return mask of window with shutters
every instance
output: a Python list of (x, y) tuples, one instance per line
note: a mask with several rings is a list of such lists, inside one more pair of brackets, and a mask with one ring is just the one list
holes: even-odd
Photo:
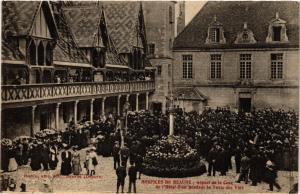
[(221, 77), (221, 65), (222, 61), (221, 60), (221, 54), (214, 54), (210, 55), (210, 78), (213, 79), (220, 79)]
[(182, 57), (183, 67), (182, 65), (183, 69), (183, 78), (186, 79), (192, 79), (193, 77), (193, 59), (192, 55), (183, 55)]
[(289, 42), (287, 34), (286, 21), (282, 20), (279, 16), (279, 12), (276, 12), (276, 14), (275, 19), (272, 20), (269, 25), (267, 39), (266, 37), (266, 42), (271, 43), (284, 43)]
[(220, 29), (218, 28), (212, 28), (210, 32), (210, 36), (211, 42), (215, 43), (219, 43), (220, 41)]
[(283, 54), (281, 53), (277, 53), (275, 54), (271, 54), (271, 79), (282, 79), (283, 77)]
[(222, 44), (226, 43), (226, 40), (224, 36), (224, 31), (222, 23), (218, 22), (216, 16), (214, 16), (213, 22), (209, 24), (208, 29), (207, 37), (206, 40), (206, 44)]
[(252, 58), (251, 54), (240, 54), (240, 78), (243, 79), (251, 79), (251, 56)]

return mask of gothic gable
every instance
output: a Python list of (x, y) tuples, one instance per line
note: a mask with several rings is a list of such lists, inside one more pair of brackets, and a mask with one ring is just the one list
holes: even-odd
[(38, 11), (38, 12), (35, 18), (31, 32), (31, 35), (36, 37), (40, 37), (49, 39), (53, 37), (52, 36), (49, 30), (49, 26), (47, 22), (48, 22), (45, 17), (45, 14), (42, 8)]

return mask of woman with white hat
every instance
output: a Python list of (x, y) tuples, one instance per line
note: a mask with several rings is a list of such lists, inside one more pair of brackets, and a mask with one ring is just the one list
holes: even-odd
[(98, 164), (97, 157), (97, 155), (95, 151), (96, 149), (97, 148), (93, 147), (89, 150), (87, 150), (85, 165), (87, 169), (87, 174), (91, 176), (94, 175), (95, 175), (95, 168)]

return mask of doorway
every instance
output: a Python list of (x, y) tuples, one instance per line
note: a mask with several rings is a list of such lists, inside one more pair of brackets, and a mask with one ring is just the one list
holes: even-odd
[(162, 111), (162, 103), (160, 103), (156, 102), (156, 104), (154, 101), (153, 106), (153, 112), (156, 113), (161, 113)]
[(40, 130), (49, 129), (50, 127), (51, 117), (50, 113), (44, 112), (46, 113), (41, 113), (40, 116)]
[(243, 112), (250, 112), (251, 110), (251, 98), (239, 98), (239, 110)]

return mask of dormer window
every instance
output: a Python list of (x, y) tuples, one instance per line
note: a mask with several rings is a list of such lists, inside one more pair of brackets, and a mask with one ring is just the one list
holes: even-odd
[(105, 51), (104, 53), (101, 49), (97, 48), (93, 48), (95, 49), (92, 49), (91, 56), (91, 61), (93, 66), (97, 68), (103, 68), (105, 64)]
[(206, 44), (222, 44), (226, 43), (226, 41), (224, 35), (223, 25), (219, 22), (218, 23), (217, 19), (215, 15), (214, 18), (213, 22), (209, 25), (208, 30), (208, 35), (206, 39)]
[(210, 31), (210, 36), (211, 42), (215, 43), (219, 43), (220, 41), (220, 29), (218, 28), (212, 28)]
[(52, 64), (52, 59), (53, 51), (51, 40), (47, 40), (47, 39), (42, 40), (38, 38), (31, 38), (28, 42), (29, 45), (27, 53), (28, 61), (28, 63), (31, 65), (46, 66), (51, 66)]
[(29, 35), (30, 38), (27, 41), (27, 60), (30, 65), (46, 66), (50, 66), (52, 65), (53, 55), (53, 49), (55, 45), (54, 37), (55, 33), (49, 28), (50, 20), (47, 20), (46, 16), (45, 14), (49, 13), (44, 11), (48, 9), (46, 4), (44, 2), (38, 11), (33, 22), (33, 25)]
[(274, 26), (273, 29), (273, 41), (281, 41), (281, 31), (282, 27), (280, 26)]
[(288, 42), (288, 38), (286, 32), (286, 21), (283, 20), (279, 18), (279, 14), (280, 13), (276, 12), (276, 18), (271, 21), (269, 25), (268, 31), (268, 35), (266, 39), (266, 42), (270, 43), (275, 42), (275, 43), (282, 42)]
[(246, 32), (242, 34), (242, 37), (243, 41), (249, 40), (248, 39), (249, 37), (247, 32)]
[(253, 32), (249, 29), (248, 30), (248, 26), (246, 22), (245, 22), (243, 27), (243, 31), (242, 31), (237, 34), (237, 37), (235, 41), (235, 44), (252, 43), (256, 43), (256, 40), (255, 40)]

